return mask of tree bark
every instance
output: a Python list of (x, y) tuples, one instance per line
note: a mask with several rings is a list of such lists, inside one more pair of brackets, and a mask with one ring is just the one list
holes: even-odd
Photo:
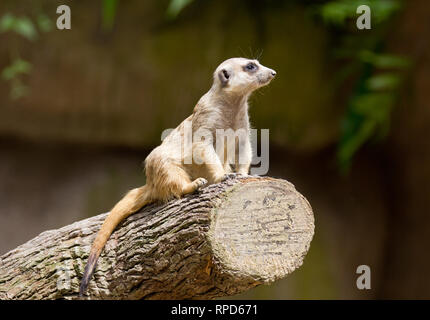
[[(305, 198), (288, 181), (264, 177), (236, 177), (219, 184), (209, 186), (193, 194), (166, 204), (151, 204), (123, 221), (112, 235), (103, 251), (88, 289), (86, 299), (207, 299), (236, 294), (261, 284), (268, 284), (289, 274), (301, 265), (310, 245), (314, 231), (314, 219), (311, 207)], [(4, 255), (0, 259), (0, 299), (78, 299), (79, 284), (92, 242), (106, 215), (102, 214), (94, 217), (73, 223), (60, 229), (47, 231)]]

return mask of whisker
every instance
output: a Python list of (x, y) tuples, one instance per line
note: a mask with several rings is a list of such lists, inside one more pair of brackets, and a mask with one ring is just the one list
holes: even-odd
[(250, 56), (249, 54), (249, 59), (254, 59), (251, 57), (255, 56), (253, 54), (252, 48), (253, 47), (249, 46)]
[(265, 49), (261, 48), (260, 53), (259, 53), (257, 58), (256, 59), (256, 60), (260, 60), (261, 57), (263, 53), (264, 50)]
[(243, 49), (239, 46), (238, 47), (238, 48), (240, 52), (239, 51), (239, 56), (246, 56), (246, 55)]

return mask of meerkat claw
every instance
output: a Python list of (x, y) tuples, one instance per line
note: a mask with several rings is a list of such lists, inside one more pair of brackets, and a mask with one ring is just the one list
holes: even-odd
[(196, 190), (202, 189), (204, 187), (208, 184), (208, 181), (206, 179), (202, 178), (199, 178), (195, 180), (195, 182), (197, 186)]

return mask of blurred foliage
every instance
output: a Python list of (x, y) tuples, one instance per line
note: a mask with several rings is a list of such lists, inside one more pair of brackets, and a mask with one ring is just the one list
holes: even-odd
[[(34, 41), (39, 37), (39, 32), (49, 32), (52, 28), (52, 21), (45, 14), (41, 13), (36, 17), (35, 22), (27, 16), (18, 17), (10, 13), (5, 13), (0, 19), (0, 34), (8, 32), (14, 33), (30, 41)], [(19, 53), (15, 53), (15, 57), (11, 57), (11, 63), (2, 70), (1, 75), (2, 79), (9, 82), (11, 87), (10, 94), (11, 99), (17, 99), (25, 95), (28, 91), (28, 87), (23, 83), (22, 76), (29, 73), (31, 71), (32, 67), (31, 63), (19, 57)], [(14, 49), (13, 42), (8, 46), (11, 54)]]
[(35, 27), (32, 21), (27, 17), (16, 17), (10, 13), (6, 13), (0, 20), (0, 32), (13, 31), (22, 36), (30, 40), (34, 40), (37, 36), (37, 32)]
[(172, 19), (173, 18), (174, 18), (188, 5), (194, 1), (195, 0), (171, 0), (166, 12), (167, 17)]
[(53, 26), (53, 24), (50, 18), (46, 15), (42, 13), (37, 16), (37, 24), (41, 32), (48, 32), (52, 30)]
[(30, 63), (20, 58), (15, 58), (10, 65), (4, 68), (1, 74), (1, 79), (11, 82), (11, 90), (10, 95), (12, 99), (17, 99), (21, 97), (27, 93), (28, 89), (23, 83), (19, 76), (23, 74), (27, 74), (31, 71), (31, 67), (32, 67)]
[[(117, 10), (118, 4), (118, 0), (102, 0), (102, 30), (108, 31), (112, 29), (114, 22)], [(168, 7), (166, 11), (166, 16), (170, 19), (176, 18), (179, 13), (188, 5), (194, 1), (192, 0), (171, 0)]]
[(372, 16), (372, 21), (377, 24), (389, 19), (392, 13), (400, 9), (400, 2), (395, 0), (378, 0), (374, 1), (364, 0), (337, 0), (333, 1), (330, 1), (324, 4), (321, 8), (321, 15), (326, 23), (336, 24), (344, 28), (347, 19), (355, 19), (357, 15), (356, 11), (359, 6), (366, 5), (371, 8)]
[(112, 30), (115, 19), (117, 9), (118, 1), (119, 0), (102, 0), (102, 28), (104, 31), (108, 31)]
[[(351, 164), (354, 154), (368, 141), (382, 139), (389, 133), (391, 113), (395, 105), (404, 75), (402, 71), (410, 65), (408, 58), (383, 52), (384, 40), (389, 30), (390, 23), (395, 13), (401, 8), (402, 2), (398, 0), (383, 0), (373, 1), (351, 0), (336, 0), (327, 2), (321, 6), (319, 11), (322, 18), (326, 24), (335, 28), (340, 40), (334, 49), (336, 58), (346, 62), (337, 74), (339, 85), (349, 77), (356, 79), (353, 89), (350, 93), (346, 108), (345, 116), (342, 121), (342, 134), (338, 145), (337, 160), (342, 171), (347, 171)], [(355, 23), (357, 17), (356, 8), (361, 5), (368, 5), (371, 9), (371, 30), (357, 30)]]

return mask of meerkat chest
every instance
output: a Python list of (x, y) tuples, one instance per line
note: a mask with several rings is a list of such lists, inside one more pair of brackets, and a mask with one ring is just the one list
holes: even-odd
[(218, 118), (217, 124), (217, 128), (227, 130), (231, 129), (232, 130), (236, 130), (243, 129), (248, 130), (249, 128), (249, 120), (248, 113), (243, 111), (239, 112), (235, 112), (229, 111), (231, 112), (227, 112)]
[(246, 145), (249, 139), (249, 121), (248, 114), (246, 113), (239, 116), (236, 114), (231, 114), (226, 117), (222, 117), (217, 124), (215, 132), (214, 147), (219, 158), (223, 164), (227, 163), (234, 164), (240, 146)]

